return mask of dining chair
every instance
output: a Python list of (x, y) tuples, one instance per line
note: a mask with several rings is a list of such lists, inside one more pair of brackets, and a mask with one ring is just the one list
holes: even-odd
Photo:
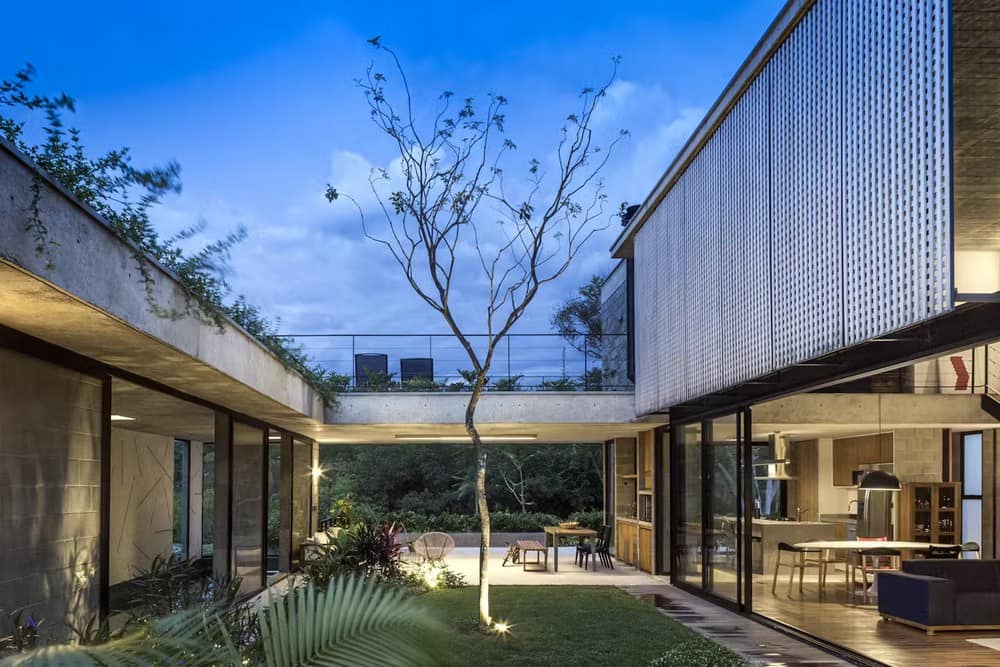
[(901, 554), (899, 550), (885, 547), (876, 547), (856, 551), (857, 558), (850, 564), (850, 580), (849, 593), (852, 598), (856, 596), (856, 575), (859, 569), (862, 575), (863, 591), (863, 603), (867, 605), (869, 594), (869, 574), (874, 582), (875, 575), (881, 572), (896, 571), (900, 569), (899, 562)]
[(578, 543), (576, 551), (575, 562), (586, 570), (591, 555), (595, 558), (599, 558), (604, 566), (613, 569), (612, 560), (610, 554), (611, 525), (601, 525), (595, 542)]
[[(961, 554), (960, 558), (967, 559), (965, 558), (981, 559), (981, 549), (979, 544), (974, 541), (969, 541), (961, 544)], [(967, 557), (966, 554), (973, 554)]]
[(928, 547), (922, 554), (925, 559), (959, 559), (962, 552), (962, 546), (956, 545), (946, 547), (932, 546)]
[(776, 595), (776, 586), (780, 567), (789, 567), (789, 583), (788, 594), (791, 595), (795, 572), (799, 571), (799, 593), (802, 594), (804, 572), (806, 568), (817, 568), (817, 572), (821, 570), (821, 564), (819, 559), (809, 557), (817, 555), (822, 556), (822, 549), (799, 547), (780, 541), (777, 546), (778, 550), (772, 584), (772, 595)]

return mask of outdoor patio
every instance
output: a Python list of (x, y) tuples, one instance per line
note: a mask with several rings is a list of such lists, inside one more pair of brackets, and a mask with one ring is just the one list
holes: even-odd
[[(604, 567), (598, 562), (596, 573), (592, 564), (585, 570), (574, 563), (575, 547), (564, 546), (559, 549), (559, 572), (554, 572), (554, 556), (552, 547), (548, 549), (548, 567), (546, 571), (525, 571), (520, 563), (503, 565), (504, 556), (508, 550), (504, 547), (494, 547), (490, 549), (490, 584), (495, 585), (529, 585), (596, 586), (647, 586), (667, 583), (669, 578), (650, 575), (616, 560), (613, 570)], [(479, 549), (475, 547), (458, 547), (446, 557), (445, 562), (449, 569), (464, 576), (468, 584), (475, 586), (478, 582)]]

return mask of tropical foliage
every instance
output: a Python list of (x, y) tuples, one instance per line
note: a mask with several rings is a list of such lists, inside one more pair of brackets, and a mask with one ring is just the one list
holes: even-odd
[[(447, 532), (478, 530), (478, 519), (452, 515), (470, 515), (474, 513), (474, 451), (464, 444), (325, 446), (320, 448), (320, 465), (327, 473), (320, 481), (319, 511), (321, 517), (328, 517), (336, 501), (350, 499), (358, 520), (398, 522), (409, 530), (443, 530)], [(603, 507), (601, 446), (596, 444), (489, 445), (487, 499), (495, 510), (497, 530), (521, 530), (514, 525), (523, 519), (509, 514), (521, 514), (521, 499), (510, 491), (503, 481), (503, 472), (513, 472), (512, 456), (521, 463), (525, 482), (524, 497), (530, 511), (565, 518), (576, 511)], [(426, 517), (402, 516), (401, 512), (412, 512)], [(449, 525), (453, 520), (461, 525)]]

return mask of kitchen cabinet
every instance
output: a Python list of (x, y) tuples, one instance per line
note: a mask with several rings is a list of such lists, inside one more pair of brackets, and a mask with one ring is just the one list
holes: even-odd
[(838, 486), (853, 486), (853, 471), (860, 469), (862, 465), (893, 462), (893, 435), (892, 432), (844, 438), (833, 439), (833, 485)]

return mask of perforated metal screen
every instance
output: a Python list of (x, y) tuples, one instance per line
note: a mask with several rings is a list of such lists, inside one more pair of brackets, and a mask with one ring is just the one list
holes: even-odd
[(637, 338), (637, 407), (640, 413), (657, 411), (932, 317), (951, 309), (950, 125), (948, 0), (818, 0), (792, 31), (729, 112), (635, 238)]

